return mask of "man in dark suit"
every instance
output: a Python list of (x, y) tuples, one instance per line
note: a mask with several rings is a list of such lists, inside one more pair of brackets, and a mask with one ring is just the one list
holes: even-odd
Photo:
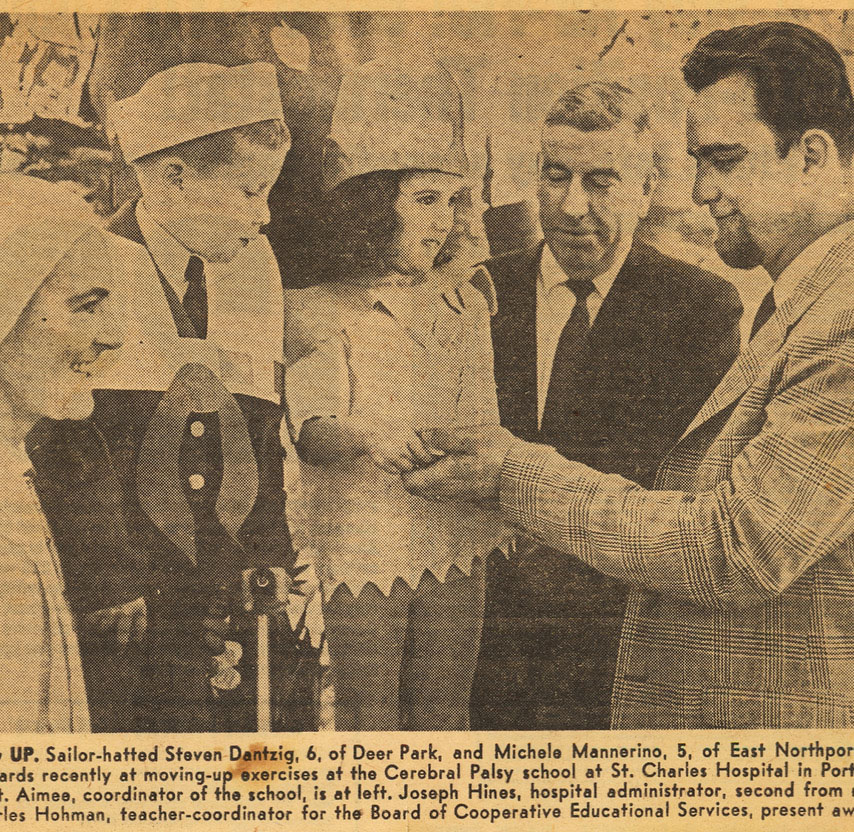
[[(633, 240), (637, 225), (648, 209), (657, 178), (647, 113), (631, 91), (618, 84), (588, 83), (569, 90), (551, 107), (543, 128), (538, 187), (540, 222), (546, 239), (533, 248), (495, 258), (488, 265), (496, 286), (499, 311), (492, 324), (501, 423), (519, 437), (552, 445), (565, 456), (652, 487), (657, 466), (738, 354), (741, 306), (735, 288), (726, 281)], [(626, 597), (624, 585), (572, 559), (521, 540), (513, 561), (493, 555), (488, 578), (486, 623), (473, 699), (473, 729), (585, 729), (609, 727), (611, 691)]]

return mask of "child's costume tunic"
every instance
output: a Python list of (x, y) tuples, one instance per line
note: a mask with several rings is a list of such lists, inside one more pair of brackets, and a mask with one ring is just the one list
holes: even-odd
[[(289, 366), (286, 372), (286, 401), (295, 440), (307, 418), (352, 416), (363, 418), (376, 432), (498, 423), (489, 320), (493, 302), (491, 282), (481, 273), (478, 291), (469, 281), (458, 287), (453, 308), (433, 284), (368, 288), (336, 283), (286, 293), (286, 337)], [(453, 564), (469, 574), (474, 556), (484, 558), (499, 539), (500, 523), (495, 515), (466, 504), (430, 502), (406, 492), (399, 476), (384, 472), (367, 455), (323, 467), (302, 463), (303, 494), (310, 536), (320, 553), (320, 574), (328, 595), (342, 582), (356, 595), (370, 581), (386, 594), (397, 577), (414, 587), (428, 568), (441, 581)]]

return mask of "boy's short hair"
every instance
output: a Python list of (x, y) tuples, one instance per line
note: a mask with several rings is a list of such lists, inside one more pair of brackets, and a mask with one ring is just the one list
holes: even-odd
[(204, 171), (228, 164), (234, 160), (237, 143), (240, 139), (271, 150), (277, 150), (290, 142), (290, 134), (284, 122), (275, 118), (221, 131), (182, 143), (141, 157), (132, 163), (145, 168), (169, 156), (177, 156), (190, 166), (200, 171)]

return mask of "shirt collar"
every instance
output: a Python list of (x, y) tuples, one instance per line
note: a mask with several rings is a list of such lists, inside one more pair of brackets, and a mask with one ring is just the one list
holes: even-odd
[(432, 284), (425, 282), (415, 285), (395, 285), (371, 287), (368, 293), (372, 307), (381, 310), (389, 315), (412, 334), (419, 333), (419, 344), (424, 335), (430, 332), (436, 320), (439, 294)]
[[(563, 283), (569, 279), (567, 275), (558, 262), (547, 242), (543, 248), (540, 266), (540, 278), (542, 287), (547, 294), (556, 286)], [(602, 298), (606, 297), (612, 286), (628, 255), (630, 245), (624, 252), (620, 252), (608, 270), (593, 279), (594, 286)]]
[(0, 438), (0, 460), (2, 460), (2, 476), (8, 479), (24, 476), (30, 472), (32, 468), (32, 464), (25, 450), (23, 442), (13, 444), (6, 440)]
[(784, 270), (773, 285), (774, 305), (779, 308), (794, 295), (799, 283), (806, 277), (813, 272), (828, 253), (837, 243), (854, 233), (854, 220), (845, 222), (822, 235), (799, 254)]
[(406, 308), (407, 312), (411, 306), (413, 290), (413, 286), (383, 285), (369, 287), (367, 291), (369, 302), (373, 307), (380, 303), (391, 314), (396, 317), (400, 317)]
[[(443, 313), (447, 308), (456, 309), (460, 306), (465, 307), (465, 303), (460, 294), (473, 289), (483, 295), (490, 315), (495, 315), (497, 311), (496, 289), (491, 276), (486, 268), (482, 264), (475, 267), (473, 273), (468, 279), (458, 283), (437, 284), (429, 280), (414, 284), (388, 284), (369, 287), (367, 291), (367, 303), (374, 308), (379, 304), (394, 317), (412, 322), (418, 320), (425, 325), (431, 325), (436, 319), (437, 314)], [(420, 314), (413, 317), (413, 310), (420, 310)]]
[(136, 206), (136, 216), (147, 247), (158, 269), (174, 288), (181, 288), (185, 281), (186, 270), (189, 260), (193, 253), (189, 250), (157, 222), (145, 206), (141, 199)]

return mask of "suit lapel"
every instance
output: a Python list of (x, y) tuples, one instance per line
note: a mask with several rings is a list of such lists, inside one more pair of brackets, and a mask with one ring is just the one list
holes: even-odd
[(535, 437), (538, 426), (537, 384), (536, 289), (542, 244), (496, 263), (491, 269), (498, 297), (498, 310), (492, 321), (493, 341), (495, 353), (495, 371), (502, 424), (524, 436)]
[[(543, 247), (542, 241), (538, 246), (497, 262), (491, 270), (498, 295), (498, 313), (493, 319), (493, 337), (495, 352), (495, 370), (502, 424), (525, 437), (536, 438), (538, 434), (538, 395), (536, 293)], [(657, 286), (658, 282), (650, 278), (641, 247), (633, 247), (607, 295), (591, 328), (592, 361), (580, 371), (578, 381), (580, 395), (584, 395), (584, 387), (594, 372), (600, 355), (613, 355), (615, 348), (609, 345), (624, 343), (626, 319), (635, 319), (635, 307), (650, 308), (650, 286)]]
[[(603, 339), (612, 340), (616, 339), (623, 340), (623, 330), (626, 319), (634, 320), (633, 310), (641, 306), (641, 295), (648, 292), (651, 278), (648, 274), (636, 275), (637, 267), (635, 250), (631, 249), (628, 257), (618, 273), (593, 322), (590, 332), (591, 343), (595, 344)], [(595, 354), (602, 350), (594, 350)], [(649, 305), (643, 303), (644, 308)]]
[(754, 382), (762, 370), (782, 347), (791, 329), (813, 304), (840, 275), (850, 270), (854, 253), (854, 233), (833, 246), (817, 267), (802, 278), (791, 297), (777, 309), (768, 321), (744, 349), (685, 432), (683, 437), (738, 400)]

